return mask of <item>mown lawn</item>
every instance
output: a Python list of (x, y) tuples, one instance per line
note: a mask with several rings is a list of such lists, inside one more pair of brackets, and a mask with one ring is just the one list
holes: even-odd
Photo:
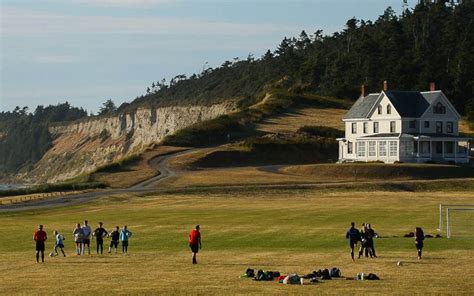
[[(425, 255), (423, 260), (417, 261), (413, 239), (401, 237), (416, 226), (424, 227), (425, 233), (437, 234), (439, 202), (472, 203), (473, 192), (424, 192), (418, 193), (396, 192), (343, 192), (325, 193), (309, 190), (263, 190), (252, 193), (238, 192), (137, 197), (133, 196), (110, 197), (80, 206), (16, 213), (0, 213), (0, 272), (2, 276), (0, 294), (30, 293), (51, 294), (79, 294), (85, 291), (91, 294), (119, 293), (124, 294), (306, 294), (324, 293), (337, 294), (387, 293), (402, 294), (423, 293), (470, 294), (474, 291), (474, 236), (465, 230), (473, 226), (473, 215), (460, 215), (455, 224), (461, 231), (453, 230), (454, 238), (427, 239), (425, 243)], [(72, 231), (75, 223), (88, 219), (94, 227), (98, 221), (103, 221), (107, 229), (126, 224), (134, 234), (130, 242), (130, 254), (79, 256), (73, 255)], [(287, 286), (273, 282), (260, 282), (238, 279), (247, 267), (277, 270), (283, 273), (309, 273), (317, 268), (339, 266), (344, 276), (351, 278), (358, 272), (375, 272), (383, 280), (376, 282), (364, 282), (342, 279), (329, 281), (309, 286)], [(363, 258), (355, 263), (350, 262), (348, 248), (344, 235), (351, 220), (357, 223), (370, 222), (382, 237), (375, 241), (379, 258), (372, 260)], [(53, 245), (51, 232), (56, 229), (65, 234), (67, 257), (47, 257), (45, 264), (37, 264), (34, 259), (34, 244), (31, 239), (35, 226), (43, 223), (51, 238), (47, 245), (48, 254)], [(198, 222), (202, 227), (203, 247), (197, 267), (192, 265), (186, 239), (189, 231)], [(399, 261), (405, 262), (401, 268), (395, 264)]]

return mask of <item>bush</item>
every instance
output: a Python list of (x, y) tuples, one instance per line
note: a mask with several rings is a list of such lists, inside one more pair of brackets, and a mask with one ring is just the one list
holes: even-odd
[(31, 194), (40, 193), (44, 193), (66, 191), (71, 191), (91, 189), (105, 188), (108, 186), (104, 183), (100, 182), (91, 182), (87, 183), (67, 183), (45, 184), (27, 188), (23, 188), (15, 189), (0, 191), (0, 196), (11, 196)]
[(107, 172), (114, 172), (121, 171), (124, 167), (135, 163), (141, 160), (142, 159), (141, 155), (137, 154), (136, 154), (129, 156), (101, 167), (97, 168), (94, 173)]
[(298, 133), (305, 133), (314, 136), (333, 138), (339, 138), (344, 136), (344, 131), (339, 130), (334, 128), (323, 126), (303, 126), (298, 129)]

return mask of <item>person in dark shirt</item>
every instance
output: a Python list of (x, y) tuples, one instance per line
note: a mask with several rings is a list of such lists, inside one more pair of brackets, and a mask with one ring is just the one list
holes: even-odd
[(368, 240), (368, 247), (366, 250), (366, 257), (369, 250), (372, 252), (373, 257), (377, 258), (375, 251), (374, 243), (374, 239), (377, 235), (373, 229), (372, 230), (371, 224), (367, 224)]
[(36, 243), (36, 260), (39, 264), (39, 255), (41, 252), (41, 257), (43, 264), (44, 262), (44, 258), (45, 242), (47, 239), (47, 234), (43, 229), (43, 225), (39, 225), (37, 232), (36, 230), (33, 236), (33, 239)]
[(373, 257), (371, 249), (369, 247), (370, 242), (369, 244), (370, 237), (371, 239), (370, 233), (368, 230), (367, 224), (363, 223), (362, 226), (362, 228), (360, 232), (361, 241), (361, 245), (359, 251), (358, 259), (360, 259), (365, 250), (365, 256), (368, 257), (369, 253), (371, 258)]
[(110, 238), (111, 236), (111, 242), (110, 244), (108, 253), (110, 254), (112, 250), (112, 248), (115, 248), (115, 253), (117, 253), (117, 252), (119, 241), (120, 234), (119, 230), (119, 226), (116, 226), (116, 229), (110, 233), (109, 234)]
[(422, 256), (423, 243), (424, 239), (424, 233), (421, 227), (416, 227), (415, 236), (415, 244), (417, 249), (418, 255), (418, 260), (421, 260)]
[(347, 231), (346, 235), (346, 239), (348, 239), (349, 245), (351, 250), (350, 254), (353, 262), (355, 261), (354, 258), (354, 249), (360, 239), (360, 232), (355, 227), (355, 223), (353, 222), (351, 222), (351, 228)]
[(192, 230), (189, 235), (189, 245), (192, 251), (192, 262), (193, 264), (197, 264), (196, 255), (201, 247), (202, 249), (201, 241), (200, 226), (198, 225), (196, 225), (195, 229)]
[(100, 254), (103, 254), (103, 238), (107, 236), (108, 232), (103, 228), (103, 223), (101, 222), (99, 222), (98, 226), (93, 232), (93, 236), (97, 237), (96, 238), (96, 253), (99, 254), (99, 250), (100, 250)]

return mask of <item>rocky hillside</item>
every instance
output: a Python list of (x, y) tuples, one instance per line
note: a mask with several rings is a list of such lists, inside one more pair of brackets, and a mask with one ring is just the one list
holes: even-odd
[(53, 145), (31, 171), (24, 173), (18, 177), (25, 181), (33, 183), (54, 182), (65, 180), (90, 172), (99, 167), (119, 159), (140, 153), (151, 144), (161, 141), (165, 136), (173, 133), (178, 130), (198, 122), (212, 119), (237, 110), (237, 101), (227, 101), (222, 103), (206, 106), (180, 106), (164, 107), (153, 109), (138, 109), (133, 112), (122, 114), (116, 116), (83, 120), (68, 124), (51, 126), (50, 131), (54, 138)]

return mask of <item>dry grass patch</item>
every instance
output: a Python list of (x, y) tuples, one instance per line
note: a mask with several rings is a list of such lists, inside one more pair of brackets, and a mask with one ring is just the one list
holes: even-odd
[(90, 176), (93, 181), (106, 183), (113, 188), (125, 188), (129, 187), (153, 177), (158, 173), (150, 164), (151, 160), (159, 156), (185, 150), (187, 149), (182, 147), (162, 146), (157, 146), (146, 150), (141, 156), (139, 161), (126, 166), (122, 170), (115, 172), (102, 172), (94, 173)]
[(267, 119), (256, 127), (257, 130), (270, 133), (293, 133), (303, 126), (326, 126), (341, 130), (344, 130), (344, 125), (342, 121), (342, 118), (348, 110), (342, 109), (328, 108), (306, 107), (307, 108), (298, 109), (293, 112), (273, 117)]

